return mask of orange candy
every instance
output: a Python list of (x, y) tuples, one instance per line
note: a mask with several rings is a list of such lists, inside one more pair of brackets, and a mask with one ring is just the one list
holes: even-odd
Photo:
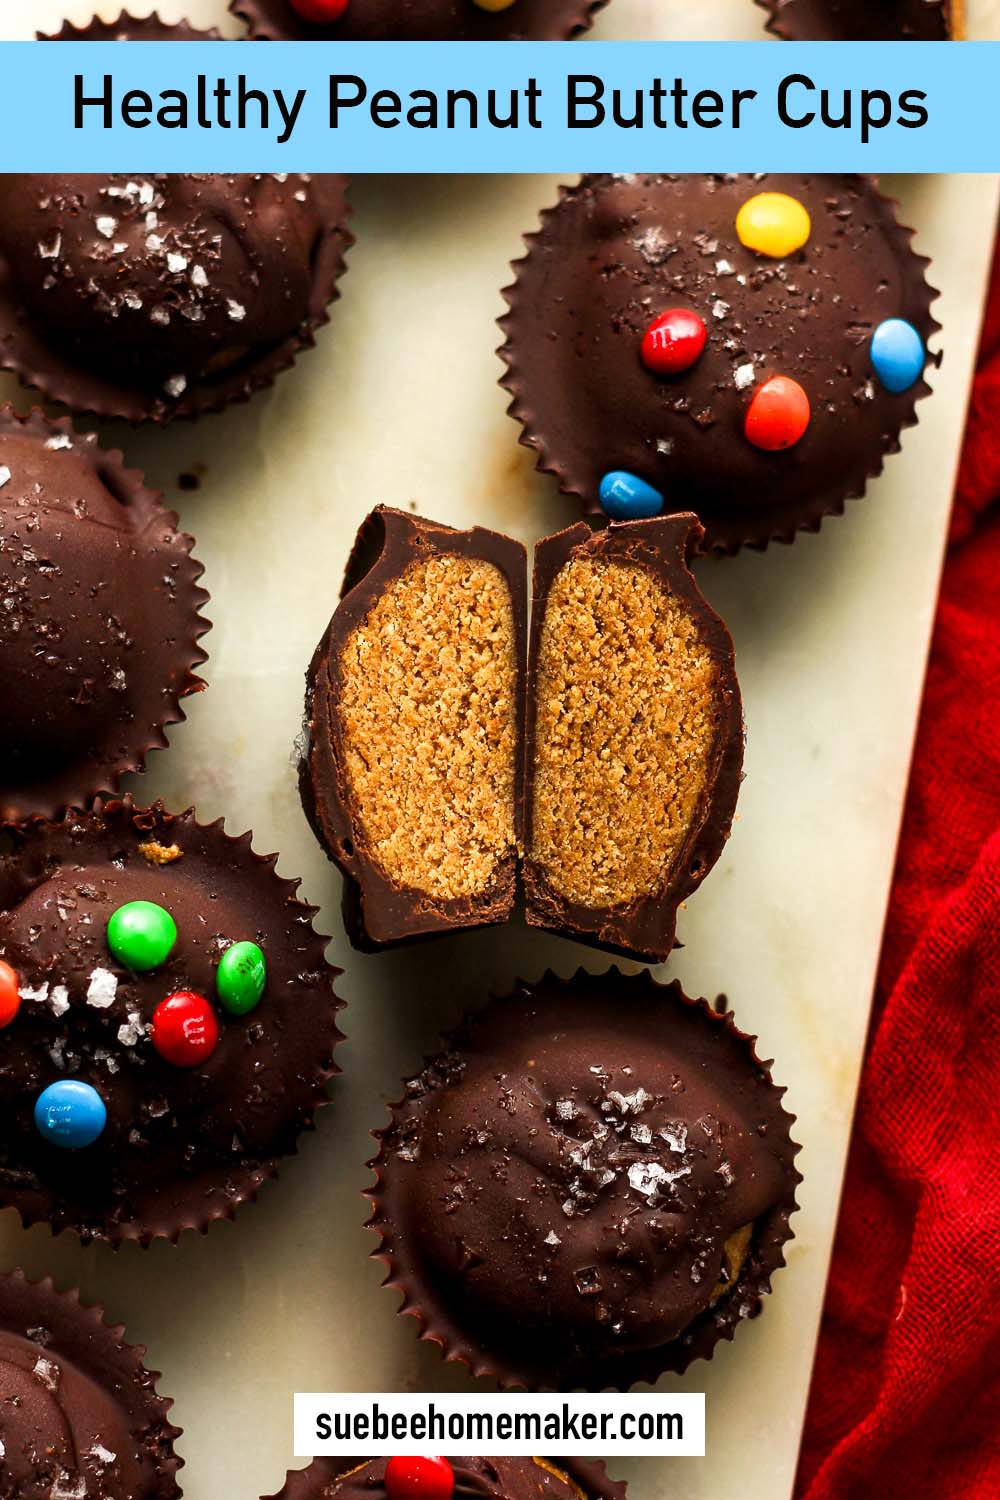
[(746, 414), (744, 426), (745, 436), (755, 447), (767, 451), (779, 451), (791, 447), (801, 439), (810, 423), (810, 402), (803, 388), (794, 379), (778, 375), (770, 378), (757, 389)]
[(18, 977), (14, 969), (6, 961), (0, 960), (0, 1029), (5, 1028), (14, 1020), (20, 1008), (21, 1001)]

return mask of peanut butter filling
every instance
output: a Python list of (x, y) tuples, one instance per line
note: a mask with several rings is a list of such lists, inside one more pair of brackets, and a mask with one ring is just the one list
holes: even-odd
[(554, 890), (566, 899), (588, 908), (618, 908), (662, 891), (700, 813), (718, 731), (716, 669), (694, 619), (660, 579), (633, 564), (577, 558), (562, 568), (550, 588), (541, 635), (536, 686), (537, 714), (530, 852)]
[(448, 554), (414, 564), (388, 587), (344, 645), (339, 664), (341, 690), (338, 705), (351, 793), (369, 853), (391, 882), (445, 900), (473, 897), (486, 890), (515, 845), (516, 703), (517, 668), (513, 611), (508, 586), (500, 570), (490, 562)]

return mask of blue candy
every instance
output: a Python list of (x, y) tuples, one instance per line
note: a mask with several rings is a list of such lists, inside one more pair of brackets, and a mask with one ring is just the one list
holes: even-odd
[(640, 478), (625, 471), (611, 471), (602, 478), (599, 490), (600, 503), (606, 514), (617, 520), (632, 520), (652, 517), (660, 514), (665, 506), (664, 496), (652, 486)]
[(34, 1118), (36, 1126), (43, 1138), (51, 1144), (64, 1149), (76, 1150), (91, 1145), (103, 1132), (107, 1119), (107, 1111), (103, 1099), (92, 1086), (77, 1080), (61, 1080), (49, 1085), (39, 1096), (34, 1107)]
[(901, 393), (910, 389), (922, 376), (926, 359), (926, 349), (917, 328), (905, 320), (894, 318), (882, 322), (873, 332), (870, 348), (871, 361), (877, 377), (883, 388), (892, 393)]

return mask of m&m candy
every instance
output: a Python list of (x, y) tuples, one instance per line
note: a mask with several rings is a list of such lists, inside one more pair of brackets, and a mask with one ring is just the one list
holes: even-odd
[(791, 447), (801, 439), (810, 422), (810, 403), (804, 390), (795, 380), (784, 376), (773, 376), (757, 389), (746, 413), (744, 431), (749, 442), (762, 450), (777, 451)]
[(435, 1457), (406, 1457), (394, 1456), (387, 1464), (385, 1474), (385, 1486), (388, 1500), (451, 1500), (454, 1489), (454, 1472), (446, 1459)]
[(126, 968), (137, 973), (153, 970), (165, 962), (172, 951), (177, 939), (177, 927), (169, 912), (155, 903), (143, 900), (137, 900), (122, 905), (109, 918), (107, 926), (107, 942), (112, 955)]
[(479, 8), (485, 11), (493, 13), (501, 12), (511, 7), (515, 0), (474, 0), (474, 4)]
[(906, 320), (895, 318), (883, 321), (874, 331), (870, 345), (871, 362), (880, 384), (889, 392), (898, 394), (909, 390), (922, 376), (926, 360), (926, 352), (923, 340), (915, 327)]
[(257, 1006), (266, 987), (267, 972), (264, 954), (258, 945), (248, 940), (232, 944), (223, 954), (216, 971), (216, 987), (220, 1002), (229, 1013), (239, 1015), (247, 1014)]
[(600, 504), (607, 515), (616, 520), (632, 520), (652, 517), (662, 513), (665, 504), (663, 495), (652, 486), (640, 478), (625, 471), (611, 471), (603, 476), (599, 489)]
[(808, 211), (800, 201), (783, 193), (765, 192), (748, 199), (739, 210), (736, 219), (736, 231), (741, 242), (747, 249), (772, 258), (783, 259), (803, 247), (811, 234), (811, 221)]
[(673, 375), (688, 369), (700, 358), (706, 342), (707, 330), (704, 320), (694, 310), (679, 307), (666, 310), (650, 324), (643, 338), (640, 353), (644, 365), (656, 374)]
[(11, 965), (0, 959), (0, 1029), (4, 1028), (12, 1022), (18, 1013), (21, 1002), (18, 975)]
[(151, 1036), (154, 1047), (162, 1058), (174, 1066), (188, 1068), (199, 1066), (210, 1058), (216, 1047), (219, 1036), (218, 1022), (211, 1006), (204, 997), (192, 991), (179, 991), (170, 995), (157, 1006), (153, 1014)]
[(69, 1150), (82, 1149), (94, 1143), (103, 1132), (107, 1121), (107, 1111), (103, 1099), (92, 1086), (80, 1080), (64, 1079), (50, 1085), (42, 1091), (35, 1103), (34, 1120), (39, 1133), (52, 1145)]
[(330, 24), (340, 19), (348, 9), (349, 0), (290, 0), (292, 8), (302, 19), (315, 24)]

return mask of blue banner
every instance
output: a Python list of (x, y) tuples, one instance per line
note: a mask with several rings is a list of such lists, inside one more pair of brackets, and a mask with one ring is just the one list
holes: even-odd
[(1000, 170), (1000, 135), (994, 115), (1000, 93), (1000, 43), (927, 44), (605, 43), (59, 43), (0, 43), (0, 122), (6, 171), (332, 170), (348, 172), (700, 171), (825, 170), (969, 172)]

